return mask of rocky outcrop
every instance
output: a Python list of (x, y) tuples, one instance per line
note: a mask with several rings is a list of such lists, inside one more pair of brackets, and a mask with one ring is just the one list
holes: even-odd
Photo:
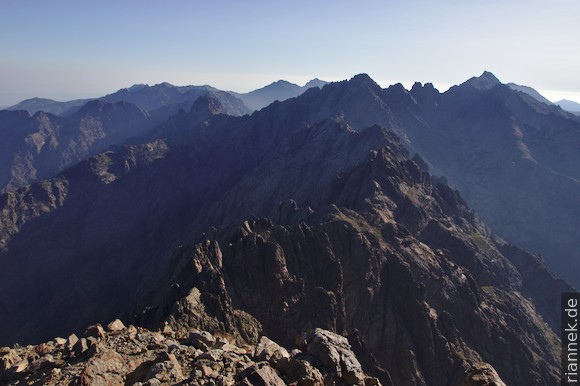
[(468, 371), (467, 376), (463, 384), (465, 386), (507, 386), (501, 379), (493, 367), (486, 363), (477, 363), (472, 366)]
[[(252, 315), (259, 323), (255, 328), (287, 345), (298, 335), (297, 343), (307, 355), (316, 355), (324, 366), (352, 378), (357, 378), (356, 363), (342, 356), (340, 348), (348, 344), (345, 338), (338, 338), (329, 350), (327, 343), (335, 337), (329, 333), (300, 335), (300, 331), (317, 325), (346, 335), (360, 354), (362, 368), (385, 384), (461, 385), (475, 364), (484, 361), (491, 363), (506, 381), (512, 383), (527, 379), (534, 384), (549, 385), (557, 379), (558, 340), (540, 317), (529, 312), (535, 306), (519, 293), (518, 285), (493, 279), (483, 272), (467, 268), (461, 257), (466, 251), (449, 249), (436, 252), (395, 230), (379, 231), (351, 213), (337, 211), (321, 224), (278, 226), (266, 220), (246, 223), (226, 242), (228, 246), (223, 252), (220, 273), (228, 289), (228, 303)], [(258, 346), (264, 359), (292, 367), (284, 352), (263, 339)], [(493, 270), (484, 266), (488, 260), (505, 259), (490, 247), (489, 251), (478, 251), (471, 257), (483, 271)], [(533, 370), (519, 371), (513, 356), (531, 358)], [(228, 332), (240, 337), (235, 322)], [(172, 284), (187, 292), (183, 281)], [(201, 287), (205, 280), (199, 277), (194, 287)], [(305, 377), (316, 379), (315, 375), (303, 371)], [(204, 256), (190, 258), (203, 262)], [(231, 312), (226, 320), (236, 317)], [(403, 237), (398, 245), (396, 237)], [(527, 320), (524, 325), (516, 320)], [(168, 320), (175, 320), (172, 313)]]
[[(508, 383), (526, 382), (549, 385), (557, 379), (558, 339), (536, 310), (534, 294), (527, 292), (528, 274), (521, 264), (515, 265), (503, 255), (457, 193), (441, 182), (432, 183), (429, 175), (415, 163), (410, 161), (393, 145), (367, 155), (367, 159), (345, 174), (329, 193), (334, 204), (316, 210), (299, 206), (294, 200), (280, 203), (277, 214), (280, 224), (268, 219), (247, 220), (237, 227), (213, 232), (211, 237), (216, 239), (177, 250), (172, 265), (182, 270), (168, 278), (158, 304), (151, 307), (145, 315), (155, 315), (158, 325), (183, 319), (172, 312), (163, 314), (166, 297), (179, 304), (189, 297), (189, 290), (195, 288), (201, 300), (206, 287), (219, 286), (204, 297), (211, 302), (211, 292), (221, 294), (228, 307), (221, 307), (230, 334), (241, 336), (235, 313), (242, 311), (252, 316), (254, 328), (287, 345), (302, 331), (320, 327), (348, 337), (361, 359), (362, 368), (385, 384), (461, 385), (477, 362), (489, 362)], [(349, 361), (340, 359), (340, 351), (327, 351), (324, 363), (329, 366), (329, 358), (333, 358), (336, 369), (348, 369)], [(324, 351), (323, 337), (306, 335), (299, 347), (313, 343), (317, 351)], [(527, 357), (535, 364), (523, 371), (512, 358)], [(188, 319), (192, 327), (209, 324), (203, 320)], [(303, 153), (297, 152), (302, 160), (308, 159)], [(255, 175), (264, 176), (259, 168)], [(356, 378), (356, 370), (348, 376)]]
[(362, 370), (346, 339), (330, 332), (318, 329), (303, 336), (312, 336), (314, 341), (307, 344), (303, 349), (294, 349), (291, 354), (263, 335), (257, 347), (245, 344), (240, 345), (228, 334), (211, 334), (207, 331), (187, 330), (185, 334), (179, 334), (167, 327), (157, 332), (133, 326), (121, 328), (122, 323), (116, 320), (106, 331), (99, 325), (89, 327), (83, 338), (87, 340), (87, 346), (79, 350), (69, 350), (65, 339), (59, 338), (34, 346), (7, 348), (1, 348), (0, 384), (31, 385), (39, 384), (48, 385), (141, 385), (145, 386), (185, 384), (192, 385), (218, 384), (225, 385), (264, 385), (281, 386), (296, 382), (300, 385), (321, 386), (325, 384), (362, 385), (380, 385), (377, 379), (366, 375)]

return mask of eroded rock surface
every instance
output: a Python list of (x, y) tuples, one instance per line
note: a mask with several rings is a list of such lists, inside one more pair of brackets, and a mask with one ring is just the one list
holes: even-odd
[(214, 334), (199, 330), (189, 330), (187, 334), (180, 335), (168, 330), (154, 331), (132, 326), (119, 330), (120, 320), (110, 324), (107, 332), (99, 325), (91, 326), (86, 332), (91, 336), (98, 331), (94, 340), (89, 340), (90, 346), (86, 351), (72, 351), (67, 349), (65, 340), (57, 338), (49, 342), (34, 346), (7, 348), (1, 348), (0, 385), (59, 385), (66, 384), (87, 386), (146, 385), (262, 385), (281, 386), (292, 383), (307, 386), (321, 386), (325, 384), (361, 385), (378, 385), (378, 381), (362, 372), (360, 365), (345, 338), (321, 329), (302, 334), (310, 340), (304, 350), (294, 349), (291, 353), (263, 335), (258, 346), (242, 344), (226, 334)]

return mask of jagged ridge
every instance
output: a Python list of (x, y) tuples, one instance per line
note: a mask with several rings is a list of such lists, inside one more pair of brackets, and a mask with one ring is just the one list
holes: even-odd
[[(543, 277), (552, 291), (555, 283), (538, 260), (502, 253), (457, 193), (439, 181), (432, 182), (420, 159), (409, 160), (398, 139), (379, 126), (359, 127), (367, 120), (381, 119), (398, 132), (416, 117), (418, 100), (399, 85), (383, 91), (364, 74), (348, 82), (309, 91), (299, 98), (275, 104), (255, 114), (239, 118), (210, 114), (198, 115), (198, 110), (177, 114), (155, 133), (161, 140), (107, 152), (66, 172), (57, 180), (6, 196), (1, 215), (15, 227), (1, 237), (7, 247), (1, 300), (12, 320), (0, 320), (15, 337), (31, 337), (41, 320), (48, 331), (76, 329), (123, 312), (139, 296), (142, 300), (137, 310), (149, 306), (141, 321), (146, 325), (167, 322), (177, 329), (182, 325), (222, 329), (249, 341), (262, 330), (287, 342), (299, 327), (311, 323), (349, 335), (364, 355), (363, 364), (378, 375), (383, 383), (460, 384), (473, 366), (482, 360), (490, 362), (508, 383), (552, 384), (557, 377), (558, 339), (542, 318), (553, 324), (552, 310), (538, 299), (529, 278)], [(432, 110), (442, 104), (433, 88), (413, 88), (427, 102)], [(44, 272), (23, 270), (49, 251), (51, 259)], [(25, 299), (38, 309), (38, 315), (27, 315), (15, 299)], [(524, 372), (515, 358), (534, 358), (534, 370)], [(31, 291), (41, 278), (53, 297)], [(252, 214), (267, 219), (238, 224)], [(76, 265), (75, 277), (62, 269)], [(55, 235), (66, 235), (73, 243), (64, 243)], [(523, 266), (539, 274), (519, 273)], [(501, 337), (500, 344), (481, 333)], [(321, 114), (339, 119), (320, 121)], [(81, 304), (83, 314), (69, 305)], [(513, 324), (496, 320), (527, 321)], [(62, 185), (65, 197), (56, 194)], [(18, 234), (24, 226), (31, 233)], [(362, 105), (346, 103), (361, 99)], [(510, 350), (519, 354), (505, 358)], [(484, 92), (498, 92), (496, 86)], [(43, 240), (42, 246), (30, 240)], [(461, 94), (461, 87), (450, 98)]]

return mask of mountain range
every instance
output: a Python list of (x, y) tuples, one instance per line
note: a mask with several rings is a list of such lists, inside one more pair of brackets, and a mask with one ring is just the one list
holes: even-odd
[[(507, 86), (514, 90), (519, 91), (521, 92), (529, 95), (540, 102), (544, 103), (548, 105), (558, 104), (559, 103), (554, 103), (549, 100), (543, 96), (536, 90), (533, 88), (528, 86), (518, 85), (514, 83), (507, 83)], [(564, 110), (568, 110), (565, 108), (561, 106)]]
[[(40, 111), (66, 117), (77, 111), (88, 102), (96, 99), (111, 103), (122, 102), (131, 103), (144, 110), (150, 111), (171, 105), (190, 104), (197, 98), (210, 92), (216, 92), (221, 91), (211, 86), (175, 86), (165, 82), (151, 86), (144, 84), (136, 84), (132, 86), (98, 98), (80, 99), (69, 101), (61, 102), (50, 99), (37, 97), (25, 100), (4, 109), (14, 111), (27, 110), (31, 115)], [(316, 78), (301, 86), (282, 80), (277, 81), (262, 88), (246, 93), (226, 92), (243, 101), (244, 107), (240, 106), (244, 113), (248, 113), (254, 110), (258, 110), (277, 100), (282, 101), (299, 95), (311, 87), (321, 87), (327, 83)]]
[(181, 110), (187, 111), (200, 96), (210, 95), (219, 100), (222, 111), (231, 115), (243, 115), (251, 112), (251, 108), (261, 108), (277, 100), (284, 100), (299, 95), (310, 87), (319, 87), (327, 83), (316, 79), (309, 82), (303, 87), (283, 81), (276, 82), (261, 89), (244, 94), (220, 91), (210, 86), (176, 86), (166, 83), (151, 86), (139, 84), (96, 99), (85, 99), (66, 102), (57, 102), (49, 99), (31, 98), (0, 112), (0, 191), (13, 190), (35, 181), (53, 177), (66, 168), (94, 155), (113, 145), (121, 144), (131, 137), (147, 132)]
[[(574, 288), (552, 274), (551, 269), (577, 287), (580, 185), (580, 119), (556, 106), (547, 105), (500, 82), (493, 74), (486, 72), (440, 94), (431, 84), (415, 84), (409, 91), (399, 84), (383, 89), (366, 75), (305, 90), (298, 96), (275, 102), (251, 114), (241, 114), (239, 101), (214, 91), (197, 96), (190, 108), (171, 111), (153, 121), (154, 113), (125, 102), (93, 101), (67, 118), (44, 113), (4, 112), (13, 122), (43, 120), (69, 128), (70, 136), (81, 130), (68, 119), (82, 120), (88, 105), (94, 111), (133, 111), (134, 117), (125, 121), (100, 119), (113, 127), (108, 132), (123, 131), (125, 138), (48, 178), (0, 195), (0, 308), (0, 344), (35, 343), (83, 331), (89, 325), (119, 318), (152, 330), (169, 328), (181, 337), (194, 329), (228, 332), (236, 341), (255, 345), (263, 334), (288, 347), (304, 332), (319, 328), (346, 336), (365, 373), (386, 385), (463, 385), (474, 380), (473, 373), (486, 368), (507, 384), (552, 385), (559, 382), (560, 344), (559, 302), (561, 292), (572, 292)], [(92, 361), (90, 355), (81, 350), (79, 361)], [(140, 130), (124, 133), (133, 121)]]
[(564, 110), (573, 113), (577, 115), (580, 114), (580, 103), (575, 102), (570, 100), (563, 99), (556, 102), (552, 102), (543, 96), (536, 90), (532, 87), (519, 85), (511, 83), (506, 84), (511, 88), (517, 91), (527, 94), (531, 96), (538, 101), (548, 105), (556, 105), (560, 107)]

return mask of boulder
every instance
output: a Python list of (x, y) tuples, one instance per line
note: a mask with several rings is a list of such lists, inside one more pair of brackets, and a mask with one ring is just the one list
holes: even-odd
[(284, 376), (288, 383), (297, 383), (298, 386), (324, 386), (324, 378), (321, 372), (309, 362), (305, 360), (300, 360), (292, 358), (281, 358), (277, 364), (277, 370)]
[(265, 336), (262, 336), (256, 348), (255, 357), (257, 361), (265, 361), (269, 362), (274, 367), (278, 361), (283, 358), (289, 358), (290, 356), (287, 350)]
[(87, 362), (85, 367), (80, 374), (78, 380), (78, 384), (82, 386), (122, 386), (125, 382), (125, 376), (129, 371), (122, 356), (113, 350), (105, 350), (89, 360)]
[(66, 349), (68, 352), (72, 352), (75, 345), (78, 341), (79, 340), (75, 333), (72, 334), (68, 336), (66, 344)]
[(221, 361), (224, 353), (225, 352), (221, 349), (211, 349), (206, 352), (200, 355), (195, 359), (198, 360), (206, 359), (210, 361), (215, 362)]
[(163, 384), (174, 384), (182, 381), (184, 378), (181, 366), (174, 354), (164, 353), (158, 358), (158, 361), (152, 365), (146, 377), (147, 381), (152, 384), (151, 380), (156, 380)]
[(302, 346), (301, 348), (308, 354), (319, 360), (321, 364), (335, 374), (338, 379), (347, 384), (360, 384), (364, 382), (365, 376), (361, 366), (359, 362), (354, 354), (348, 341), (345, 337), (339, 335), (323, 329), (318, 328), (301, 336), (298, 341)]
[(19, 373), (24, 371), (29, 367), (29, 363), (28, 359), (24, 359), (14, 366), (14, 371), (15, 373)]
[(74, 352), (77, 356), (82, 354), (83, 353), (89, 349), (87, 348), (89, 348), (87, 339), (83, 338), (81, 338), (74, 344), (73, 349)]
[(104, 330), (102, 326), (100, 324), (96, 324), (96, 325), (89, 326), (85, 331), (83, 337), (88, 339), (88, 338), (92, 337), (97, 339), (98, 340), (104, 339), (106, 335)]
[(206, 331), (193, 330), (189, 332), (188, 341), (191, 345), (198, 349), (205, 351), (213, 347), (216, 342), (216, 338)]
[(266, 362), (260, 362), (247, 368), (236, 376), (236, 385), (242, 386), (285, 386), (285, 382), (281, 378), (277, 372)]
[(125, 329), (126, 328), (122, 321), (118, 319), (113, 320), (115, 321), (110, 322), (107, 326), (107, 330), (111, 332), (117, 331), (121, 331)]

